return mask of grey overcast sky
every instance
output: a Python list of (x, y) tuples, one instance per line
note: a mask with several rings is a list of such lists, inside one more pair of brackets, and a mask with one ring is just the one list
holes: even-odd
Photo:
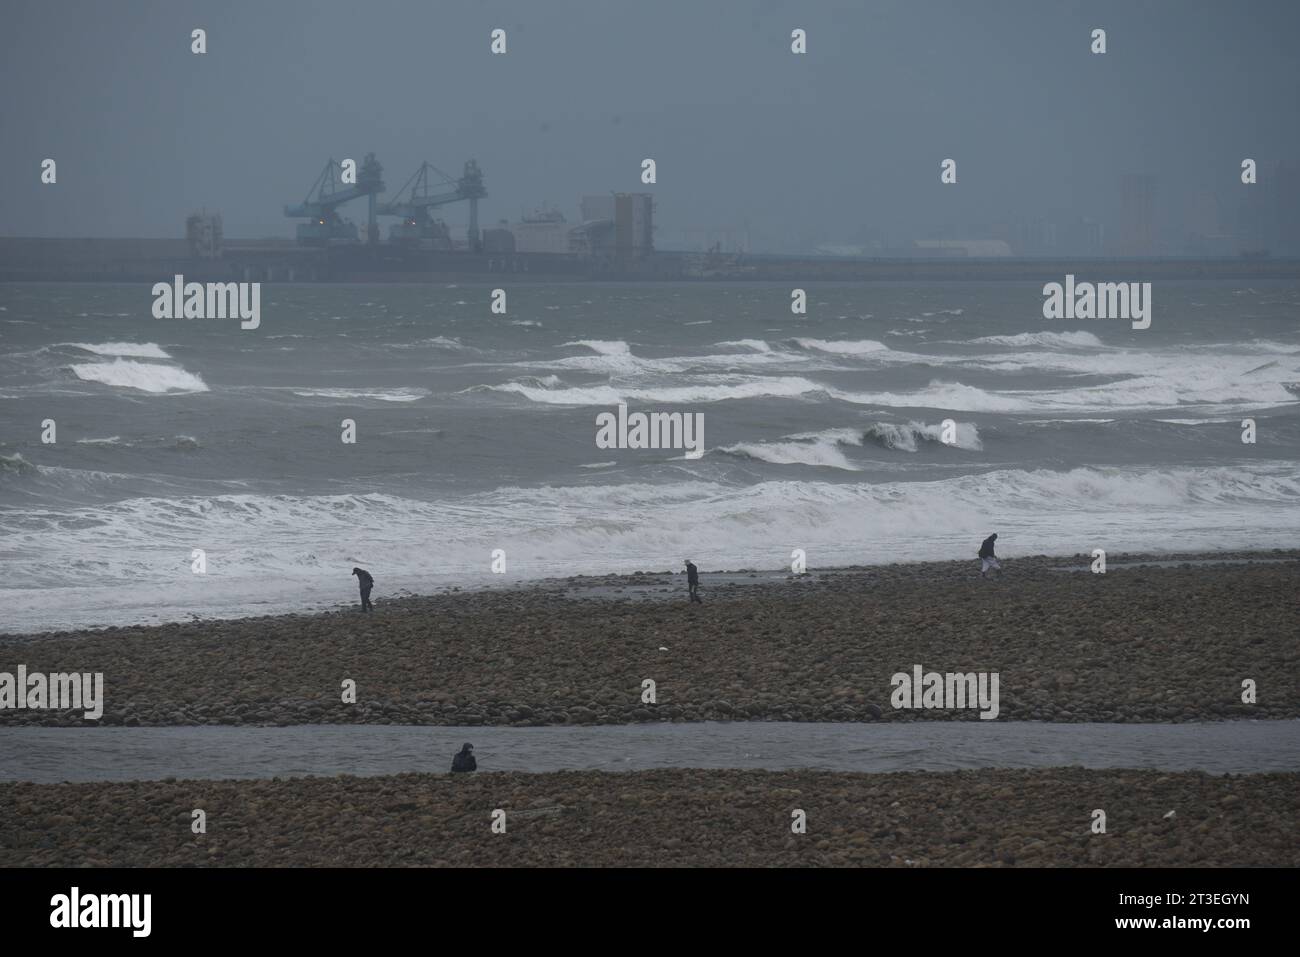
[[(1081, 216), (1108, 221), (1118, 215), (1121, 176), (1156, 173), (1164, 227), (1173, 226), (1187, 196), (1232, 196), (1243, 156), (1268, 164), (1300, 157), (1300, 4), (1294, 0), (703, 0), (418, 0), (157, 0), (6, 0), (0, 36), (0, 235), (180, 237), (186, 213), (203, 206), (221, 212), (228, 237), (293, 236), (282, 205), (302, 199), (326, 160), (377, 153), (391, 193), (425, 159), (450, 172), (477, 157), (490, 195), (481, 208), (488, 224), (549, 200), (573, 219), (581, 194), (640, 189), (640, 161), (655, 158), (661, 247), (683, 228), (750, 225), (755, 249), (965, 230), (969, 224)], [(791, 54), (789, 33), (798, 26), (808, 33), (808, 54)], [(40, 162), (57, 159), (58, 185), (39, 184)], [(940, 184), (940, 161), (958, 161), (958, 185)], [(489, 32), (507, 30), (508, 54), (491, 55)], [(190, 53), (190, 31), (207, 29), (207, 55)], [(1108, 53), (1090, 53), (1090, 31), (1106, 29)], [(344, 214), (359, 222), (364, 212), (356, 202)]]

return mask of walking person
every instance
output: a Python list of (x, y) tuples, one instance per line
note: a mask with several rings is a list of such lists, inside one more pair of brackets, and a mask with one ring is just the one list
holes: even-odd
[(1000, 565), (994, 553), (995, 542), (998, 536), (994, 533), (984, 540), (977, 556), (981, 559), (981, 578), (986, 578), (990, 568), (998, 572), (1000, 577)]
[(360, 589), (360, 595), (362, 603), (362, 611), (367, 612), (373, 610), (373, 605), (370, 601), (370, 594), (374, 584), (374, 579), (368, 572), (360, 568), (354, 567), (351, 574), (357, 576)]
[(703, 603), (698, 593), (699, 581), (698, 571), (697, 566), (689, 559), (685, 559), (685, 566), (687, 574), (689, 597), (690, 602)]

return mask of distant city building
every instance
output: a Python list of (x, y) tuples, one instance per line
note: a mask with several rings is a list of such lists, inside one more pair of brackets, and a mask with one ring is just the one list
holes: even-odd
[(1157, 252), (1157, 237), (1155, 209), (1156, 177), (1149, 175), (1127, 175), (1121, 181), (1121, 222), (1118, 247), (1114, 251), (1123, 256), (1151, 256)]
[[(682, 229), (681, 234), (681, 249), (699, 251), (714, 249), (729, 253), (746, 253), (752, 250), (749, 230), (744, 227), (706, 227)], [(782, 245), (789, 251), (797, 254), (807, 248), (800, 246), (798, 240), (788, 237), (783, 237)]]
[(521, 253), (538, 253), (624, 259), (644, 258), (653, 253), (653, 197), (644, 193), (611, 193), (584, 197), (579, 202), (581, 223), (569, 223), (557, 209), (545, 208), (524, 216), (515, 224), (492, 231), (491, 245), (494, 251), (509, 251), (505, 231), (512, 237), (513, 251)]
[(1275, 254), (1300, 255), (1300, 161), (1294, 159), (1280, 161), (1264, 172), (1261, 182), (1245, 189), (1260, 189), (1264, 194), (1269, 210), (1266, 237), (1269, 245)]
[(623, 259), (643, 258), (651, 254), (654, 248), (653, 197), (648, 193), (612, 193), (584, 196), (580, 201), (580, 213), (592, 253), (596, 255), (611, 255)]
[(511, 226), (510, 230), (514, 237), (515, 250), (520, 253), (568, 254), (574, 252), (574, 226), (567, 223), (562, 213), (555, 209), (544, 208), (522, 216), (519, 222)]
[(916, 240), (913, 244), (913, 254), (941, 257), (996, 258), (1011, 257), (1013, 253), (1012, 249), (1004, 240), (992, 239), (952, 239), (948, 240)]
[(223, 234), (222, 219), (219, 214), (209, 214), (204, 210), (191, 214), (186, 221), (186, 236), (192, 257), (199, 259), (215, 259), (221, 257)]
[(606, 220), (612, 223), (615, 217), (615, 193), (585, 196), (580, 199), (580, 217), (584, 222)]
[(872, 255), (872, 251), (869, 247), (860, 245), (821, 244), (814, 247), (814, 252), (818, 255), (841, 257), (860, 257)]
[(1014, 238), (1010, 244), (1016, 254), (1024, 256), (1052, 256), (1058, 254), (1058, 231), (1056, 223), (1041, 219), (1030, 220), (1016, 223)]
[(1059, 235), (1059, 252), (1063, 254), (1094, 257), (1101, 257), (1106, 242), (1102, 224), (1087, 218), (1077, 218), (1061, 227)]
[(1181, 252), (1187, 255), (1198, 257), (1219, 257), (1236, 255), (1237, 238), (1222, 227), (1222, 212), (1218, 197), (1208, 190), (1199, 190), (1189, 197), (1184, 212), (1184, 237)]
[(509, 254), (517, 251), (514, 235), (505, 223), (495, 228), (485, 228), (482, 234), (483, 250), (488, 253)]

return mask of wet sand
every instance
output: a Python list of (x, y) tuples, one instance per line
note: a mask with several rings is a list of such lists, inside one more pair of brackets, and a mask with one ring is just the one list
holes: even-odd
[[(916, 666), (940, 672), (999, 672), (1002, 720), (1147, 722), (1300, 717), (1300, 551), (1211, 555), (1237, 563), (1192, 564), (1157, 556), (1164, 564), (1112, 568), (1104, 575), (1062, 573), (1087, 565), (1087, 557), (1009, 559), (1001, 580), (980, 581), (974, 561), (815, 571), (798, 579), (769, 572), (702, 573), (704, 605), (689, 605), (681, 577), (646, 575), (573, 579), (526, 587), (387, 600), (380, 594), (371, 616), (352, 609), (324, 613), (0, 638), (0, 672), (104, 672), (106, 725), (365, 723), (457, 725), (531, 725), (723, 720), (839, 721), (977, 719), (976, 710), (893, 710), (890, 675)], [(1, 710), (0, 726), (82, 724), (80, 711)], [(1241, 702), (1242, 680), (1256, 681), (1258, 703)], [(357, 703), (342, 702), (342, 684), (356, 681)], [(655, 681), (656, 702), (643, 701), (644, 680)], [(1115, 567), (1142, 557), (1115, 553), (1108, 558)]]
[[(258, 781), (178, 781), (99, 784), (0, 784), (0, 867), (23, 866), (1150, 866), (1300, 866), (1300, 773), (1229, 776), (1067, 768), (1023, 771), (910, 772), (878, 775), (804, 771), (697, 771), (423, 774)], [(806, 812), (806, 834), (791, 833), (794, 809)], [(1093, 809), (1105, 811), (1106, 834), (1092, 834)], [(206, 812), (206, 834), (190, 830), (196, 807)], [(492, 811), (505, 810), (505, 834), (492, 833)]]
[(372, 776), (408, 773), (450, 773), (451, 758), (467, 741), (473, 744), (480, 769), (496, 772), (639, 771), (666, 769), (810, 770), (855, 773), (1035, 768), (1143, 769), (1243, 774), (1300, 772), (1300, 720), (1130, 724), (999, 722), (647, 722), (619, 725), (486, 726), (464, 727), (399, 725), (183, 726), (87, 729), (67, 727), (0, 728), (0, 782), (119, 782), (176, 778), (221, 780), (343, 775)]

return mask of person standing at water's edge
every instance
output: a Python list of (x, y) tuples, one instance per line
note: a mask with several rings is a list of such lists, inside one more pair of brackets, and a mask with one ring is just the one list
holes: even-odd
[(685, 559), (685, 565), (687, 576), (689, 595), (689, 600), (696, 603), (703, 603), (698, 593), (699, 581), (698, 571), (697, 566), (689, 559)]
[(1000, 573), (1000, 565), (994, 553), (994, 544), (998, 536), (994, 533), (984, 540), (977, 556), (981, 559), (981, 577), (985, 579), (987, 571), (991, 568)]
[(351, 574), (358, 577), (362, 607), (362, 611), (371, 611), (373, 607), (369, 597), (374, 584), (373, 577), (366, 571), (355, 566)]
[(454, 772), (471, 772), (475, 771), (477, 766), (475, 757), (472, 755), (473, 748), (471, 744), (465, 743), (460, 751), (454, 756), (451, 771)]

